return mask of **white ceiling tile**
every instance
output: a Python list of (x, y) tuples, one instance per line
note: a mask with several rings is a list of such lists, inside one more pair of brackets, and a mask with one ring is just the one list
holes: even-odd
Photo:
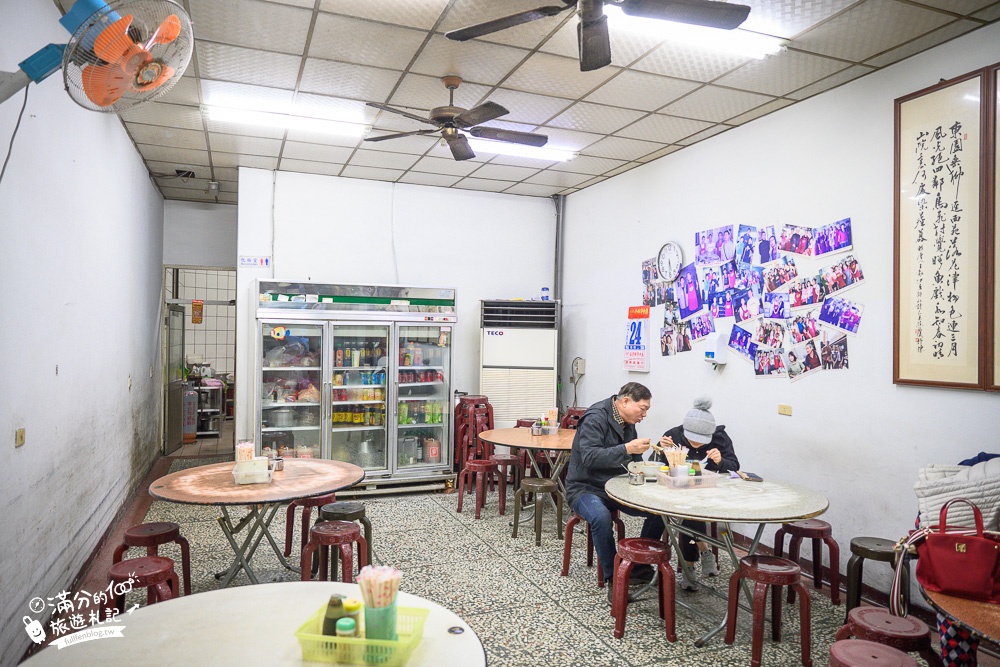
[(610, 66), (588, 72), (579, 72), (579, 61), (544, 53), (535, 53), (504, 82), (505, 87), (524, 91), (570, 98), (576, 98), (584, 95), (597, 87), (617, 72), (617, 68)]
[(411, 68), (412, 72), (428, 75), (437, 78), (447, 75), (456, 75), (469, 82), (484, 84), (492, 86), (497, 84), (516, 66), (529, 55), (529, 51), (521, 49), (473, 40), (465, 42), (459, 42), (447, 39), (442, 35), (434, 35), (423, 49)]
[(230, 167), (244, 167), (273, 170), (277, 168), (278, 159), (274, 157), (246, 154), (224, 153), (214, 149), (212, 153), (213, 164), (217, 166)]
[[(611, 25), (610, 32), (610, 37), (612, 64), (621, 67), (627, 66), (638, 58), (646, 54), (663, 41), (661, 37), (651, 35), (647, 33), (637, 33), (633, 31), (617, 29)], [(541, 51), (575, 59), (578, 58), (579, 50), (577, 32), (578, 21), (574, 19), (565, 24), (540, 47)]]
[(779, 96), (803, 87), (848, 67), (849, 63), (802, 52), (790, 50), (761, 60), (754, 60), (713, 82), (718, 85), (742, 89)]
[[(436, 142), (427, 153), (427, 156), (452, 160), (454, 159), (449, 147), (447, 145), (440, 142)], [(462, 162), (480, 163), (489, 161), (491, 155), (487, 154), (482, 154), (474, 157), (469, 160)]]
[(483, 179), (469, 178), (464, 178), (452, 186), (456, 188), (492, 192), (501, 192), (515, 183), (507, 181), (500, 181)]
[(306, 62), (299, 90), (358, 100), (384, 102), (399, 80), (401, 72), (310, 58)]
[(201, 83), (202, 94), (206, 106), (219, 106), (279, 113), (289, 113), (295, 92), (289, 90), (220, 81), (207, 80), (203, 79)]
[(378, 110), (368, 106), (363, 101), (346, 99), (324, 95), (300, 93), (295, 97), (290, 113), (303, 116), (370, 125), (378, 114)]
[(547, 125), (567, 129), (609, 134), (635, 121), (644, 116), (645, 112), (585, 102), (578, 102), (558, 116), (548, 121)]
[(206, 78), (278, 88), (294, 89), (298, 75), (301, 58), (297, 56), (260, 51), (246, 48), (222, 45), (210, 42), (196, 41), (200, 76)]
[(663, 148), (663, 144), (621, 137), (607, 137), (586, 148), (584, 152), (588, 155), (600, 157), (606, 157), (624, 160), (635, 160), (654, 151)]
[(527, 167), (537, 170), (551, 167), (560, 163), (549, 160), (543, 160), (532, 158), (504, 155), (496, 155), (490, 160), (489, 164), (494, 164), (512, 166)]
[(588, 101), (618, 106), (629, 107), (646, 111), (654, 111), (683, 95), (698, 87), (700, 83), (665, 77), (644, 72), (626, 70), (608, 81), (585, 98)]
[(582, 132), (557, 128), (545, 127), (541, 131), (549, 137), (546, 147), (571, 151), (578, 152), (595, 143), (604, 137), (599, 134)]
[(183, 179), (171, 177), (158, 177), (153, 179), (160, 188), (183, 189), (188, 189), (199, 190), (204, 192), (208, 192), (208, 184), (210, 179), (206, 178), (193, 178)]
[[(618, 132), (619, 136), (657, 142), (664, 144), (674, 143), (678, 140), (707, 128), (712, 124), (704, 121), (657, 114), (652, 114)], [(632, 156), (624, 159), (633, 159), (639, 156)]]
[(796, 91), (787, 94), (786, 96), (795, 100), (800, 100), (836, 87), (842, 84), (865, 75), (875, 70), (862, 65), (857, 65), (844, 70), (816, 83)]
[(952, 12), (967, 15), (973, 14), (979, 10), (992, 4), (997, 0), (919, 0), (922, 4)]
[(145, 125), (137, 123), (127, 123), (127, 128), (136, 143), (146, 144), (185, 149), (206, 150), (205, 133), (199, 130), (180, 129), (155, 125)]
[(278, 157), (281, 146), (281, 140), (275, 139), (210, 133), (209, 140), (213, 151), (220, 151), (230, 153), (238, 153), (261, 156)]
[(518, 183), (504, 190), (504, 194), (512, 194), (541, 197), (549, 197), (558, 194), (562, 189), (561, 187), (536, 184)]
[[(165, 103), (183, 105), (196, 105), (200, 104), (198, 92), (198, 80), (193, 76), (193, 68), (189, 68), (184, 76), (175, 82), (173, 86), (162, 96), (158, 98), (158, 102)], [(189, 77), (188, 73), (192, 73)]]
[(565, 171), (584, 174), (597, 175), (603, 174), (621, 166), (624, 161), (607, 158), (579, 155), (571, 160), (557, 163), (551, 168), (554, 171)]
[(602, 176), (598, 176), (600, 177), (595, 177), (577, 186), (578, 189), (583, 189), (607, 180), (607, 178)]
[(765, 95), (709, 85), (695, 91), (663, 108), (660, 113), (707, 121), (720, 122), (771, 101), (773, 98)]
[(282, 139), (285, 135), (285, 129), (276, 127), (263, 126), (229, 122), (223, 122), (206, 119), (206, 126), (209, 132), (217, 133), (230, 134), (276, 139)]
[(740, 4), (750, 5), (751, 9), (749, 16), (740, 29), (785, 38), (791, 38), (809, 28), (856, 3), (859, 0), (762, 0), (740, 0)]
[(951, 17), (931, 10), (890, 0), (866, 0), (795, 39), (796, 45), (806, 50), (854, 61), (862, 61), (891, 48), (896, 44), (913, 39), (952, 21)]
[[(676, 145), (670, 145), (658, 150), (636, 159), (636, 162), (641, 163), (646, 163), (665, 156), (682, 149), (682, 146)], [(612, 175), (609, 171), (609, 176)]]
[(190, 201), (215, 201), (215, 197), (205, 192), (197, 190), (180, 188), (161, 188), (161, 192), (166, 198), (170, 199)]
[(339, 176), (345, 165), (337, 163), (318, 162), (294, 159), (282, 158), (280, 162), (279, 170), (284, 171), (315, 174), (334, 176)]
[(184, 106), (159, 102), (151, 102), (134, 107), (119, 114), (122, 119), (130, 123), (141, 123), (149, 125), (160, 125), (192, 130), (203, 130), (204, 126), (201, 113), (198, 107)]
[(321, 13), (317, 18), (309, 50), (310, 57), (402, 70), (408, 66), (417, 50), (428, 34), (424, 31), (331, 14)]
[(727, 124), (734, 125), (739, 125), (763, 116), (789, 105), (793, 103), (793, 100), (783, 99), (776, 99), (752, 110), (740, 115), (727, 120)]
[(573, 103), (572, 101), (564, 98), (553, 97), (500, 88), (493, 91), (489, 96), (489, 100), (499, 104), (508, 109), (510, 113), (503, 118), (513, 121), (539, 125), (556, 115)]
[(470, 175), (475, 178), (481, 178), (497, 180), (520, 181), (539, 172), (538, 169), (523, 167), (509, 166), (490, 163), (483, 165)]
[(234, 168), (216, 166), (212, 170), (216, 179), (230, 181), (238, 182), (238, 169)]
[(694, 46), (667, 42), (634, 64), (632, 69), (684, 79), (707, 82), (747, 62), (750, 58), (722, 53)]
[(466, 176), (480, 166), (480, 163), (472, 160), (466, 161), (456, 161), (452, 158), (427, 157), (423, 157), (410, 168), (414, 171), (459, 176)]
[(312, 161), (317, 162), (346, 163), (354, 151), (353, 148), (287, 141), (286, 141), (282, 153), (282, 164), (287, 159)]
[(591, 179), (592, 175), (567, 172), (559, 172), (546, 170), (525, 179), (525, 183), (564, 187), (575, 187)]
[[(359, 2), (355, 0), (320, 0), (320, 10), (379, 21), (386, 21), (389, 16), (392, 23), (419, 28), (429, 29), (435, 24), (448, 4), (450, 0), (378, 0), (378, 2)], [(314, 4), (310, 0), (308, 5)]]
[(141, 154), (146, 160), (164, 162), (175, 163), (185, 165), (207, 165), (215, 163), (210, 163), (208, 151), (204, 151), (165, 147), (163, 146), (136, 144)]
[(972, 21), (958, 20), (896, 48), (869, 59), (864, 64), (879, 67), (884, 67), (893, 63), (899, 61), (949, 40), (957, 36), (978, 28), (982, 24)]
[(372, 167), (390, 169), (408, 170), (419, 158), (414, 154), (394, 153), (383, 151), (357, 150), (351, 158), (349, 162), (350, 165), (360, 167)]
[(973, 17), (986, 21), (994, 21), (1000, 18), (1000, 2), (986, 9), (976, 13)]
[[(483, 0), (457, 0), (448, 11), (438, 29), (442, 33), (470, 26), (528, 10), (535, 9), (540, 5), (539, 0), (505, 0), (501, 3), (491, 2), (484, 6)], [(576, 21), (571, 10), (561, 15), (545, 18), (488, 35), (480, 39), (486, 41), (528, 48), (533, 48), (543, 39), (558, 28), (564, 20)]]
[(624, 164), (616, 169), (608, 172), (605, 176), (609, 178), (631, 170), (641, 165), (641, 163), (633, 162), (629, 162)]
[(306, 9), (255, 0), (229, 0), (222, 2), (215, 0), (189, 0), (190, 12), (197, 39), (274, 52), (302, 55), (313, 13)]
[(341, 176), (345, 177), (366, 179), (369, 180), (394, 181), (403, 175), (404, 171), (400, 170), (348, 165), (341, 171)]
[[(393, 106), (411, 107), (408, 111), (425, 117), (426, 113), (415, 112), (414, 109), (428, 110), (435, 107), (448, 105), (450, 91), (445, 87), (440, 78), (415, 74), (406, 74), (399, 87), (393, 94), (389, 104)], [(477, 105), (489, 91), (489, 87), (470, 83), (464, 83), (454, 90), (455, 106), (467, 109)], [(381, 114), (386, 115), (388, 111)]]
[(432, 148), (439, 140), (438, 135), (421, 135), (400, 138), (378, 142), (372, 142), (368, 141), (361, 144), (364, 149), (374, 151), (404, 153), (414, 155), (422, 155)]
[(448, 187), (457, 182), (462, 177), (442, 174), (432, 174), (410, 171), (400, 177), (398, 182), (420, 185)]
[(318, 132), (289, 129), (287, 133), (286, 141), (292, 141), (349, 147), (355, 147), (361, 144), (361, 138), (353, 136), (349, 136)]
[(681, 140), (678, 143), (684, 146), (688, 146), (733, 128), (731, 126), (719, 124)]

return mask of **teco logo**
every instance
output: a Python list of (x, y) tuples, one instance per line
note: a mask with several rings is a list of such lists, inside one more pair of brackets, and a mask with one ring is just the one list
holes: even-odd
[(504, 332), (501, 330), (486, 330), (486, 334), (492, 336), (502, 336)]

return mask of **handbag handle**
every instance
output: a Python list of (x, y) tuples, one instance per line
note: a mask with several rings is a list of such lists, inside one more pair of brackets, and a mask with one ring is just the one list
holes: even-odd
[(948, 528), (946, 520), (947, 512), (950, 506), (955, 503), (963, 503), (969, 505), (973, 511), (978, 536), (983, 538), (984, 528), (984, 524), (981, 511), (976, 504), (965, 498), (955, 498), (946, 502), (942, 507), (940, 511), (939, 524), (940, 533), (946, 533)]

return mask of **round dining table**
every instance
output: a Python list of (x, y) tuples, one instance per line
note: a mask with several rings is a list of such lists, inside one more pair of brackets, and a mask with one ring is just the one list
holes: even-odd
[(921, 586), (920, 590), (923, 597), (933, 609), (952, 621), (961, 628), (969, 631), (976, 640), (984, 639), (994, 644), (1000, 643), (1000, 608), (995, 604), (962, 598), (928, 590)]
[[(297, 567), (285, 561), (283, 550), (268, 530), (281, 504), (299, 499), (329, 494), (355, 485), (366, 477), (364, 470), (356, 465), (334, 460), (297, 458), (284, 460), (283, 470), (274, 471), (270, 483), (236, 484), (232, 471), (235, 464), (231, 462), (216, 463), (173, 472), (155, 480), (149, 487), (149, 494), (157, 499), (173, 503), (220, 506), (221, 514), (218, 521), (235, 554), (232, 566), (215, 576), (223, 580), (222, 587), (228, 586), (239, 571), (244, 570), (252, 583), (260, 583), (249, 562), (261, 541), (266, 538), (281, 563), (290, 570), (298, 571)], [(229, 506), (246, 506), (248, 513), (235, 522), (229, 513)], [(241, 543), (237, 539), (237, 535), (245, 528), (249, 530)]]
[[(476, 436), (485, 442), (495, 446), (504, 446), (518, 451), (525, 450), (542, 453), (549, 467), (550, 478), (556, 481), (561, 493), (565, 498), (565, 490), (561, 476), (562, 470), (568, 461), (576, 431), (572, 429), (559, 428), (554, 434), (532, 435), (530, 427), (486, 430)], [(545, 477), (535, 455), (528, 457), (537, 476)], [(555, 509), (555, 500), (549, 495), (549, 501)], [(530, 517), (526, 514), (526, 520)]]
[[(361, 599), (357, 584), (311, 581), (248, 585), (188, 595), (143, 607), (94, 627), (113, 635), (77, 642), (67, 641), (72, 635), (61, 637), (62, 646), (48, 646), (22, 664), (30, 667), (100, 665), (105, 667), (135, 665), (172, 667), (176, 665), (303, 665), (303, 657), (295, 632), (335, 594)], [(429, 600), (399, 591), (396, 606), (429, 609), (421, 639), (407, 662), (407, 667), (485, 667), (486, 659), (482, 643), (472, 628), (453, 612)]]

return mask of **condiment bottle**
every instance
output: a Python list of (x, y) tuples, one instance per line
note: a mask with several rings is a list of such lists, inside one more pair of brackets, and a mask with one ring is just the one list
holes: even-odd
[(331, 595), (324, 617), (323, 626), (323, 634), (332, 636), (336, 634), (338, 620), (345, 616), (345, 613), (342, 596), (336, 595)]
[[(337, 620), (335, 630), (337, 638), (352, 638), (356, 637), (356, 624), (353, 618), (345, 616)], [(337, 658), (338, 662), (349, 664), (355, 662), (355, 645), (349, 642), (343, 641), (337, 641)]]
[(356, 636), (363, 638), (364, 636), (362, 605), (360, 601), (352, 598), (347, 598), (343, 604), (346, 616), (355, 620), (356, 628)]

